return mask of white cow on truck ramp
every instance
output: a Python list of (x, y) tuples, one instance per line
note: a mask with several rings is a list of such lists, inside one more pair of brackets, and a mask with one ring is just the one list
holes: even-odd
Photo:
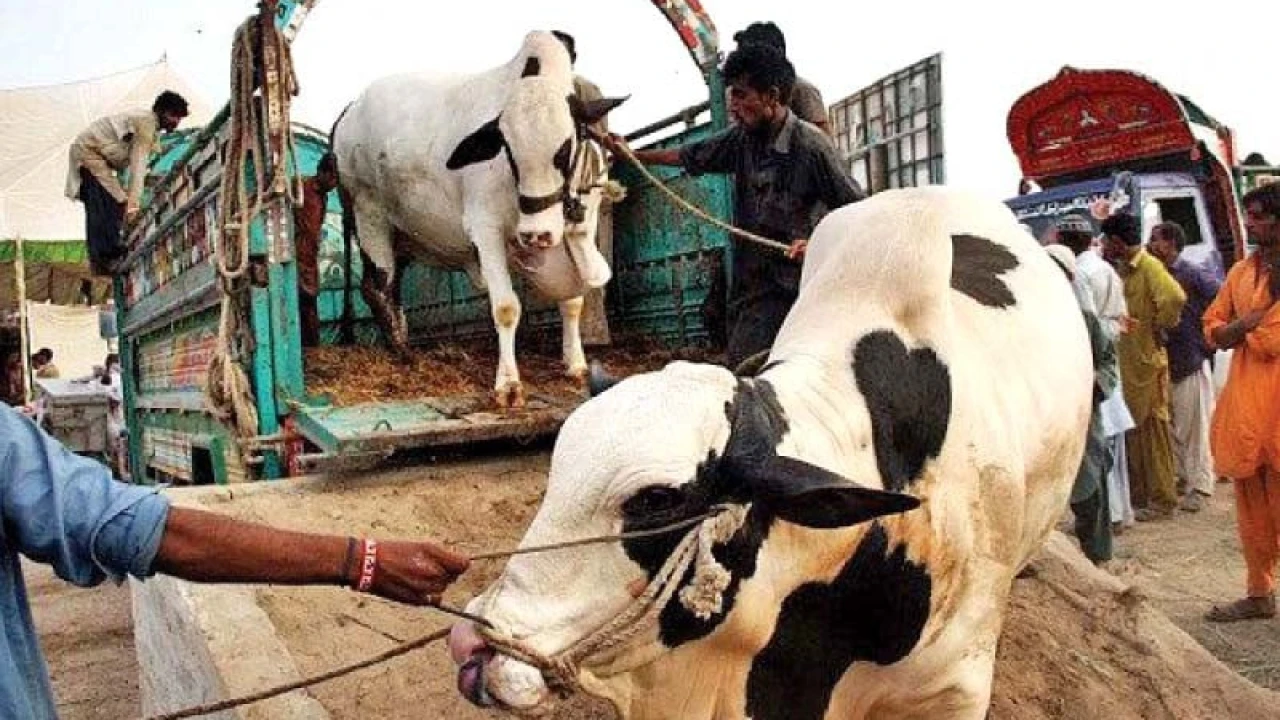
[(573, 95), (573, 73), (566, 49), (550, 32), (530, 32), (517, 55), (503, 66), (475, 75), (454, 78), (405, 73), (373, 82), (339, 117), (330, 136), (338, 164), (346, 233), (357, 233), (365, 269), (361, 290), (383, 332), (398, 351), (407, 351), (409, 330), (398, 300), (403, 264), (413, 258), (437, 267), (466, 270), (475, 283), (487, 288), (500, 351), (494, 388), (499, 406), (521, 406), (524, 395), (515, 355), (515, 336), (522, 308), (512, 284), (512, 265), (538, 293), (559, 303), (564, 324), (563, 351), (567, 373), (581, 378), (587, 369), (578, 328), (584, 290), (603, 286), (610, 278), (609, 266), (595, 245), (597, 215), (607, 172), (603, 150), (585, 129), (622, 101), (613, 98), (584, 103)]

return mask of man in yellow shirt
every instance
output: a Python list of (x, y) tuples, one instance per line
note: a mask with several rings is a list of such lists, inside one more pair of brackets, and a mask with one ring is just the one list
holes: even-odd
[(1101, 226), (1105, 255), (1114, 264), (1123, 281), (1126, 304), (1131, 318), (1129, 331), (1119, 337), (1118, 345), (1123, 393), (1136, 427), (1126, 437), (1131, 485), (1136, 518), (1141, 521), (1169, 518), (1178, 503), (1176, 488), (1170, 405), (1171, 382), (1165, 340), (1167, 332), (1179, 323), (1186, 293), (1161, 262), (1143, 249), (1141, 229), (1137, 219), (1125, 212), (1106, 217)]
[[(163, 91), (155, 100), (150, 110), (133, 110), (99, 118), (78, 135), (70, 146), (66, 196), (85, 204), (86, 220), (86, 237), (92, 270), (97, 274), (111, 274), (115, 262), (126, 254), (122, 234), (124, 224), (133, 222), (138, 213), (150, 155), (155, 150), (158, 134), (176, 129), (181, 120), (189, 114), (187, 101), (173, 91)], [(125, 170), (129, 173), (129, 188), (125, 190), (116, 173)]]

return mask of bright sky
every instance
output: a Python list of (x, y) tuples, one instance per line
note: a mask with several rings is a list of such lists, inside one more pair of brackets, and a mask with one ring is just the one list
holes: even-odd
[[(1265, 0), (1217, 0), (1174, 10), (1174, 3), (1136, 0), (1099, 5), (996, 0), (861, 3), (832, 0), (703, 0), (730, 48), (732, 33), (755, 19), (774, 19), (787, 35), (790, 56), (800, 73), (818, 85), (829, 105), (892, 71), (939, 51), (943, 53), (947, 168), (949, 183), (970, 186), (1003, 198), (1015, 193), (1019, 173), (1004, 136), (1005, 115), (1013, 100), (1066, 65), (1135, 69), (1196, 100), (1206, 111), (1235, 130), (1242, 155), (1255, 150), (1280, 163), (1280, 91), (1275, 90), (1275, 46), (1247, 28), (1274, 21)], [(615, 129), (632, 129), (706, 98), (699, 74), (662, 16), (647, 0), (489, 0), (485, 2), (438, 2), (430, 0), (322, 0), (295, 42), (295, 62), (302, 87), (293, 118), (326, 130), (340, 109), (373, 79), (386, 74), (420, 69), (464, 72), (484, 69), (510, 59), (528, 29), (560, 27), (578, 36), (579, 70), (611, 94), (633, 96), (612, 118)], [(255, 9), (252, 0), (177, 2), (170, 0), (0, 0), (0, 88), (71, 81), (119, 71), (151, 62), (163, 55), (214, 105), (225, 103), (231, 35), (241, 20)]]

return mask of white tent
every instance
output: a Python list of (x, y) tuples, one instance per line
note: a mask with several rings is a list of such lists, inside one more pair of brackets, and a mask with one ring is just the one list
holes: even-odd
[(156, 63), (89, 80), (55, 85), (0, 90), (0, 308), (15, 307), (14, 263), (17, 237), (23, 239), (28, 299), (70, 303), (76, 301), (81, 279), (88, 277), (84, 249), (84, 214), (80, 205), (64, 197), (68, 149), (74, 138), (94, 119), (131, 108), (148, 107), (160, 92), (167, 89), (182, 94), (189, 102), (191, 115), (183, 124), (187, 127), (203, 124), (212, 116), (211, 110), (174, 71), (164, 58)]

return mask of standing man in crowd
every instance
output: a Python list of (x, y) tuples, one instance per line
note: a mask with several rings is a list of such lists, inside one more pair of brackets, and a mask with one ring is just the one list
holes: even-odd
[[(831, 130), (825, 103), (820, 92), (814, 84), (797, 75), (790, 97), (784, 99), (792, 111), (801, 119), (814, 125), (829, 135)], [(732, 36), (739, 47), (750, 44), (762, 44), (773, 48), (786, 58), (787, 52), (785, 37), (779, 27), (774, 22), (754, 22)]]
[(314, 175), (304, 179), (302, 203), (294, 207), (295, 235), (295, 257), (297, 265), (299, 294), (298, 299), (302, 343), (304, 347), (314, 347), (320, 345), (320, 322), (318, 314), (318, 298), (321, 288), (319, 262), (324, 221), (327, 213), (328, 194), (338, 185), (336, 158), (332, 153), (326, 153), (319, 161)]
[(1069, 498), (1074, 520), (1074, 530), (1084, 554), (1097, 565), (1111, 560), (1113, 539), (1107, 495), (1107, 479), (1110, 467), (1114, 460), (1101, 420), (1101, 405), (1117, 385), (1119, 377), (1115, 356), (1115, 341), (1105, 333), (1099, 320), (1088, 287), (1077, 274), (1076, 255), (1065, 244), (1046, 245), (1047, 252), (1063, 271), (1072, 286), (1089, 334), (1094, 369), (1093, 402), (1084, 454)]
[(385, 542), (284, 531), (197, 510), (175, 507), (154, 488), (117, 483), (99, 462), (75, 455), (9, 407), (0, 407), (0, 507), (4, 530), (0, 538), (0, 602), (2, 630), (0, 646), (0, 717), (30, 720), (54, 720), (56, 713), (48, 675), (30, 612), (19, 556), (52, 565), (59, 577), (82, 587), (94, 586), (109, 578), (119, 583), (127, 575), (143, 580), (158, 572), (197, 582), (346, 586), (412, 605), (438, 604), (441, 593), (469, 566), (469, 559), (430, 542)]
[[(86, 238), (92, 272), (101, 275), (113, 274), (115, 264), (126, 252), (123, 235), (124, 228), (133, 222), (138, 214), (150, 155), (155, 150), (159, 131), (172, 132), (189, 113), (187, 100), (173, 91), (163, 91), (155, 100), (150, 110), (128, 111), (100, 118), (77, 136), (70, 147), (66, 197), (84, 203), (86, 216)], [(127, 170), (129, 177), (128, 191), (121, 185), (116, 173)]]
[[(727, 366), (734, 368), (753, 356), (768, 350), (797, 296), (801, 264), (809, 236), (823, 213), (861, 199), (864, 193), (849, 176), (830, 138), (812, 125), (799, 120), (786, 104), (795, 80), (793, 67), (781, 53), (765, 44), (745, 44), (729, 55), (722, 72), (730, 88), (730, 112), (735, 120), (734, 126), (705, 140), (674, 149), (634, 151), (639, 162), (683, 167), (694, 175), (710, 172), (734, 175), (734, 223), (737, 227), (790, 246), (786, 254), (735, 237), (732, 280), (727, 303)], [(620, 137), (610, 136), (610, 148), (616, 155), (625, 144)]]
[(1125, 400), (1136, 425), (1126, 437), (1133, 503), (1139, 522), (1170, 518), (1178, 503), (1172, 445), (1168, 357), (1165, 349), (1166, 335), (1180, 320), (1186, 294), (1160, 262), (1143, 249), (1139, 221), (1130, 213), (1117, 213), (1103, 219), (1104, 250), (1109, 260), (1115, 264), (1124, 284), (1125, 301), (1132, 321), (1127, 332), (1121, 336), (1118, 347)]
[[(1084, 289), (1096, 313), (1100, 329), (1106, 341), (1115, 344), (1128, 326), (1128, 313), (1125, 301), (1123, 282), (1115, 270), (1093, 247), (1094, 225), (1085, 216), (1073, 214), (1059, 219), (1055, 224), (1056, 241), (1075, 254), (1075, 282)], [(1107, 487), (1113, 534), (1119, 534), (1125, 527), (1133, 524), (1135, 517), (1132, 505), (1125, 439), (1126, 433), (1134, 428), (1134, 422), (1125, 402), (1117, 355), (1113, 350), (1108, 357), (1108, 372), (1115, 375), (1116, 381), (1098, 410), (1101, 427), (1112, 458), (1107, 477)]]
[(1181, 256), (1186, 243), (1186, 234), (1180, 225), (1165, 221), (1152, 229), (1148, 245), (1150, 253), (1161, 261), (1188, 296), (1178, 325), (1169, 332), (1167, 345), (1171, 386), (1171, 415), (1176, 474), (1183, 499), (1181, 507), (1184, 511), (1195, 512), (1201, 510), (1202, 498), (1212, 496), (1215, 482), (1209, 445), (1209, 425), (1214, 399), (1214, 391), (1209, 365), (1213, 352), (1205, 338), (1202, 326), (1203, 315), (1222, 285), (1210, 271), (1196, 266)]
[(1212, 452), (1217, 473), (1234, 481), (1238, 529), (1247, 568), (1247, 596), (1229, 605), (1215, 607), (1206, 615), (1209, 621), (1224, 622), (1275, 617), (1276, 567), (1280, 552), (1280, 342), (1280, 183), (1257, 187), (1243, 197), (1247, 230), (1258, 250), (1232, 267), (1221, 290), (1204, 315), (1204, 334), (1216, 349), (1233, 349), (1229, 375), (1214, 412), (1211, 431)]

